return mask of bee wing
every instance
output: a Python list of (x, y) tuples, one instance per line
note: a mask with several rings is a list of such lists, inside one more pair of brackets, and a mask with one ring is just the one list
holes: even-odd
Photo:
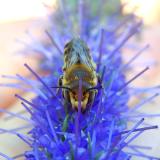
[(82, 63), (87, 65), (87, 66), (93, 70), (95, 70), (95, 65), (90, 55), (87, 51), (81, 51), (83, 52), (79, 52), (79, 56)]
[(71, 53), (68, 58), (69, 59), (68, 63), (68, 67), (70, 67), (72, 65), (77, 63), (79, 59), (79, 54), (78, 53), (74, 51), (74, 52)]
[(74, 47), (69, 48), (67, 53), (67, 49), (66, 48), (65, 55), (65, 64), (64, 68), (68, 68), (74, 64), (77, 64), (75, 63), (79, 62), (86, 65), (93, 70), (95, 70), (96, 66), (91, 57), (89, 53), (89, 51), (87, 47), (88, 46), (86, 46), (80, 41), (79, 43), (79, 39), (77, 43), (77, 41), (73, 42), (75, 41), (71, 42), (74, 44)]

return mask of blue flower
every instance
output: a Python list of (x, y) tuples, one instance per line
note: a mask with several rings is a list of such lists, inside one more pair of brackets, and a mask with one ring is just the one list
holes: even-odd
[[(129, 144), (146, 130), (157, 128), (157, 126), (143, 127), (138, 127), (143, 123), (145, 115), (142, 115), (131, 130), (127, 130), (127, 125), (129, 114), (130, 112), (134, 113), (135, 109), (129, 109), (128, 104), (130, 97), (128, 86), (134, 80), (142, 75), (142, 74), (149, 69), (146, 67), (140, 72), (135, 75), (132, 79), (126, 81), (125, 72), (128, 68), (128, 65), (123, 64), (121, 49), (128, 39), (138, 32), (141, 25), (141, 21), (133, 15), (128, 15), (124, 17), (119, 17), (121, 9), (116, 9), (120, 12), (107, 16), (108, 21), (106, 22), (103, 14), (103, 21), (98, 13), (101, 8), (97, 8), (97, 14), (93, 12), (92, 8), (88, 2), (80, 1), (79, 7), (78, 18), (75, 15), (76, 11), (75, 6), (72, 8), (67, 7), (64, 3), (61, 4), (62, 11), (58, 11), (58, 15), (51, 18), (52, 27), (46, 31), (46, 33), (53, 44), (48, 45), (42, 44), (38, 49), (38, 45), (32, 46), (41, 53), (42, 59), (40, 65), (41, 69), (50, 73), (47, 77), (40, 77), (27, 63), (25, 66), (37, 80), (31, 80), (18, 76), (19, 80), (28, 83), (37, 96), (33, 100), (29, 101), (18, 95), (15, 96), (22, 101), (23, 107), (31, 114), (31, 121), (33, 128), (27, 135), (28, 138), (22, 139), (30, 146), (30, 150), (23, 154), (26, 160), (93, 160), (91, 159), (100, 160), (129, 160), (135, 154), (124, 151), (124, 148), (128, 147)], [(50, 88), (53, 86), (57, 86), (58, 78), (62, 75), (63, 57), (63, 46), (74, 37), (78, 35), (86, 42), (90, 49), (92, 57), (97, 64), (97, 71), (100, 75), (103, 86), (103, 89), (99, 89), (93, 104), (85, 113), (74, 111), (66, 111), (64, 104), (62, 95), (56, 93), (56, 89)], [(145, 100), (144, 103), (153, 100), (157, 95), (156, 93), (155, 95)], [(145, 155), (138, 150), (137, 156), (144, 157), (148, 157)], [(129, 64), (133, 61), (135, 57), (133, 57)], [(78, 23), (74, 22), (78, 19)], [(61, 20), (61, 22), (57, 22), (57, 20)], [(41, 86), (36, 88), (36, 85)], [(133, 131), (136, 134), (132, 135)], [(137, 108), (141, 106), (138, 104)], [(104, 26), (101, 30), (101, 26)], [(155, 159), (159, 158), (151, 157)]]

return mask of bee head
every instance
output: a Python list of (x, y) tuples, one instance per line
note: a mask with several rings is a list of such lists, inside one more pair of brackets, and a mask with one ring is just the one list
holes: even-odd
[[(81, 112), (84, 113), (86, 111), (87, 107), (87, 106), (91, 106), (93, 102), (93, 100), (95, 97), (99, 89), (103, 89), (102, 88), (101, 84), (100, 86), (88, 88), (89, 89), (82, 89), (81, 102)], [(68, 101), (71, 105), (74, 110), (78, 111), (79, 100), (78, 99), (79, 94), (77, 90), (76, 89), (72, 89), (68, 87), (62, 86), (58, 86), (60, 87), (51, 87), (54, 88), (61, 88), (63, 90), (64, 98), (67, 98), (64, 96), (69, 96), (69, 101)], [(68, 94), (65, 94), (66, 93)]]

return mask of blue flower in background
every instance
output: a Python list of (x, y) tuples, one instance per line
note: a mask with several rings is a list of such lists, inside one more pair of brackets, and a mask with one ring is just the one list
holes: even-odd
[[(123, 6), (117, 6), (117, 12), (110, 14), (106, 12), (106, 4), (110, 2), (101, 1), (95, 2), (91, 5), (91, 1), (80, 1), (78, 5), (74, 0), (70, 5), (61, 2), (56, 15), (50, 15), (51, 24), (51, 28), (45, 31), (52, 44), (35, 44), (31, 48), (42, 55), (40, 65), (41, 70), (49, 72), (49, 75), (45, 77), (40, 76), (27, 64), (23, 65), (31, 72), (35, 79), (26, 78), (19, 75), (16, 76), (20, 81), (30, 86), (31, 90), (37, 95), (33, 100), (29, 101), (18, 95), (15, 96), (22, 101), (22, 105), (30, 114), (32, 118), (28, 121), (34, 126), (26, 136), (19, 134), (17, 135), (30, 146), (30, 150), (19, 156), (24, 156), (26, 160), (128, 160), (135, 156), (144, 157), (150, 159), (160, 159), (158, 158), (149, 156), (142, 153), (139, 146), (132, 146), (129, 144), (146, 130), (158, 128), (156, 126), (140, 127), (144, 120), (145, 114), (137, 115), (135, 111), (144, 104), (154, 99), (159, 94), (156, 94), (144, 100), (133, 109), (128, 108), (128, 103), (130, 96), (128, 87), (130, 83), (140, 76), (150, 68), (145, 67), (142, 71), (133, 76), (130, 80), (126, 80), (125, 73), (129, 68), (129, 65), (149, 46), (146, 46), (142, 49), (126, 64), (123, 63), (121, 49), (128, 40), (132, 36), (139, 32), (139, 29), (142, 23), (138, 18), (133, 15), (122, 16), (121, 10)], [(62, 75), (63, 57), (63, 48), (68, 41), (75, 37), (79, 37), (85, 41), (90, 49), (91, 55), (97, 65), (97, 72), (100, 76), (103, 88), (98, 88), (98, 93), (95, 98), (93, 105), (83, 113), (74, 110), (66, 111), (65, 103), (61, 93), (57, 94), (57, 90), (51, 87), (57, 86), (60, 75)], [(127, 130), (127, 123), (131, 113), (135, 118), (136, 122), (132, 129)], [(130, 147), (134, 152), (129, 152), (123, 149)], [(2, 154), (1, 155), (7, 159), (12, 159)]]

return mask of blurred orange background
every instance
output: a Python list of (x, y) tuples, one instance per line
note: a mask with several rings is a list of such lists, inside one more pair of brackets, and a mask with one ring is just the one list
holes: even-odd
[[(35, 69), (37, 61), (33, 59), (28, 56), (25, 57), (17, 53), (25, 47), (23, 44), (16, 42), (17, 39), (27, 43), (31, 43), (32, 40), (28, 38), (28, 36), (24, 33), (28, 30), (35, 38), (40, 38), (42, 34), (40, 34), (44, 32), (44, 25), (46, 21), (46, 16), (48, 13), (47, 5), (49, 8), (49, 6), (53, 8), (54, 10), (55, 4), (55, 0), (12, 0), (14, 1), (6, 0), (0, 0), (0, 75), (14, 75), (17, 73), (21, 73), (19, 74), (25, 75), (27, 74), (26, 70), (23, 66), (24, 62), (31, 64)], [(10, 106), (14, 103), (15, 99), (13, 94), (21, 91), (17, 90), (16, 90), (12, 88), (7, 88), (1, 87), (0, 90), (0, 107), (6, 107)], [(10, 81), (6, 79), (2, 78), (0, 78), (0, 83), (9, 83)]]

